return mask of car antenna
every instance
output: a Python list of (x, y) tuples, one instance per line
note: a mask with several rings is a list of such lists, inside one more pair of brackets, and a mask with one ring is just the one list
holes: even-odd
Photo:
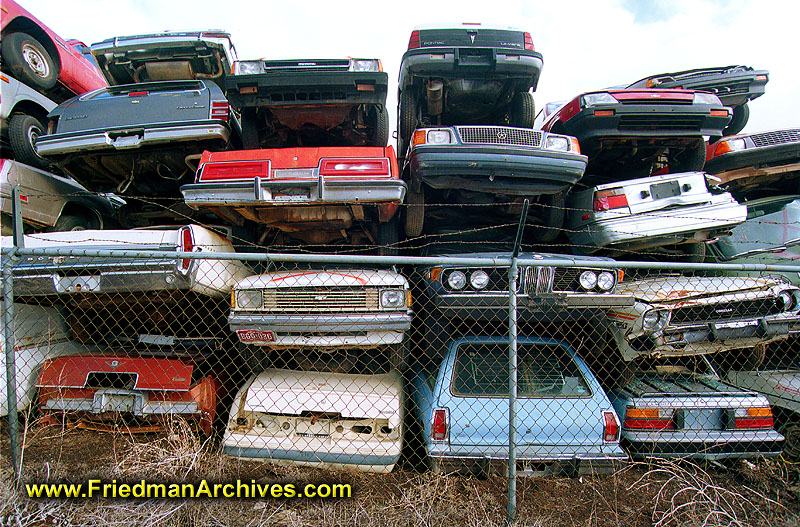
[(517, 232), (512, 254), (512, 258), (517, 258), (519, 254), (523, 231), (526, 222), (529, 205), (529, 199), (526, 198), (524, 201)]

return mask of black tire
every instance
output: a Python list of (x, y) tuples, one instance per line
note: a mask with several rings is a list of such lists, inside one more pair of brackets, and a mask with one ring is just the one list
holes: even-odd
[(421, 234), (424, 226), (424, 214), (425, 202), (423, 188), (418, 193), (409, 187), (406, 197), (405, 218), (405, 232), (407, 237), (416, 237)]
[(401, 372), (405, 371), (408, 366), (408, 343), (406, 341), (398, 345), (392, 345), (387, 352), (388, 354), (389, 364), (391, 368)]
[(399, 226), (398, 215), (396, 214), (387, 222), (379, 222), (378, 226), (377, 243), (380, 255), (387, 256), (396, 256), (398, 252), (399, 232)]
[(388, 113), (385, 107), (381, 106), (377, 106), (375, 109), (375, 124), (373, 132), (373, 136), (371, 142), (371, 146), (384, 147), (387, 145), (389, 134), (389, 124)]
[(261, 346), (248, 345), (238, 341), (235, 345), (237, 351), (246, 368), (245, 377), (249, 377), (251, 373), (259, 373), (270, 367), (273, 364), (270, 356), (270, 348)]
[(49, 162), (37, 154), (34, 145), (36, 138), (45, 133), (45, 129), (42, 123), (35, 117), (22, 113), (13, 113), (8, 122), (8, 127), (9, 139), (12, 151), (16, 160), (22, 163), (38, 168), (47, 170), (50, 166)]
[(550, 243), (556, 240), (560, 234), (563, 226), (565, 215), (565, 191), (545, 197), (543, 204), (543, 209), (542, 213), (543, 227), (537, 229), (535, 237), (537, 242), (544, 243)]
[(749, 119), (749, 105), (744, 104), (733, 108), (733, 115), (731, 120), (727, 126), (722, 132), (723, 136), (729, 136), (737, 134), (745, 127)]
[(245, 108), (242, 112), (241, 127), (242, 143), (243, 149), (248, 150), (258, 149), (260, 147), (257, 128), (257, 117), (255, 108)]
[(533, 97), (530, 92), (524, 92), (522, 93), (517, 93), (512, 102), (510, 120), (512, 126), (524, 128), (533, 128), (535, 117), (535, 105)]
[(58, 219), (52, 229), (53, 232), (72, 231), (78, 231), (90, 229), (94, 228), (94, 223), (91, 218), (85, 216), (67, 215), (61, 215)]
[(704, 140), (699, 140), (696, 146), (688, 147), (679, 152), (675, 155), (670, 154), (668, 162), (670, 173), (677, 173), (701, 171), (703, 170), (706, 158), (706, 148)]
[(702, 242), (691, 242), (693, 243), (682, 244), (682, 249), (685, 255), (683, 261), (687, 263), (703, 263), (706, 255), (706, 243)]
[(3, 36), (2, 43), (2, 58), (10, 72), (19, 80), (25, 84), (41, 90), (49, 90), (55, 87), (59, 72), (53, 59), (42, 44), (28, 33), (16, 32)]
[(782, 455), (785, 460), (796, 464), (800, 459), (800, 424), (795, 420), (782, 428), (781, 432), (785, 438)]
[[(417, 99), (415, 93), (410, 89), (401, 93), (399, 104), (399, 126), (398, 124), (400, 139), (406, 149), (410, 143), (413, 133), (417, 126)], [(404, 157), (406, 152), (397, 152), (398, 157)]]
[[(423, 321), (423, 334), (425, 345), (425, 349), (421, 351), (421, 360), (439, 360), (444, 357), (444, 352), (451, 337), (451, 331), (449, 321), (439, 312), (432, 306), (428, 306), (425, 317)], [(424, 301), (431, 303), (430, 299), (426, 297)]]

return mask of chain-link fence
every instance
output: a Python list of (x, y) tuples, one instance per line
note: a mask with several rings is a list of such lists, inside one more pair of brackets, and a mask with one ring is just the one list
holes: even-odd
[(799, 457), (800, 378), (795, 334), (800, 330), (800, 289), (792, 283), (800, 267), (753, 264), (696, 264), (632, 262), (586, 257), (429, 248), (425, 257), (402, 257), (236, 253), (230, 240), (214, 230), (195, 226), (124, 231), (75, 231), (25, 236), (21, 247), (3, 238), (5, 388), (2, 405), (11, 425), (11, 449), (15, 470), (20, 468), (17, 413), (21, 411), (27, 426), (75, 427), (103, 432), (154, 433), (179, 416), (231, 458), (385, 473), (397, 470), (509, 475), (511, 516), (516, 475), (609, 473), (626, 460), (653, 456), (716, 460), (755, 456)]

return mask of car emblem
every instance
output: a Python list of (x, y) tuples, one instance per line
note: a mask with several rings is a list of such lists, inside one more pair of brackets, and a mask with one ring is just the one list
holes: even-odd
[(716, 313), (721, 314), (726, 313), (733, 312), (733, 308), (722, 308), (714, 310)]
[(141, 101), (135, 99), (131, 99), (131, 103), (133, 104), (137, 104)]
[(119, 366), (119, 361), (115, 360), (111, 361), (108, 361), (107, 363), (110, 368), (115, 369)]
[(508, 137), (506, 132), (501, 130), (502, 131), (498, 131), (496, 135), (499, 140), (506, 140), (507, 138)]
[(475, 34), (471, 34), (469, 35), (471, 39), (471, 43), (474, 44), (474, 43), (476, 36)]
[(662, 96), (659, 94), (650, 94), (651, 98), (659, 98)]
[(327, 295), (323, 294), (319, 294), (321, 295), (316, 295), (314, 298), (315, 301), (323, 301), (327, 299)]

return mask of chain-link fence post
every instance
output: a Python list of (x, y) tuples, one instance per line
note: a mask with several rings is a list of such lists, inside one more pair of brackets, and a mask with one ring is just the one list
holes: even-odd
[(13, 239), (14, 244), (2, 260), (3, 306), (5, 349), (7, 405), (9, 426), (10, 454), (11, 462), (14, 475), (14, 486), (18, 485), (20, 480), (21, 468), (20, 464), (21, 456), (19, 440), (19, 427), (17, 403), (17, 388), (15, 354), (13, 280), (12, 271), (16, 261), (16, 249), (24, 245), (19, 186), (15, 185), (12, 189), (12, 205)]

